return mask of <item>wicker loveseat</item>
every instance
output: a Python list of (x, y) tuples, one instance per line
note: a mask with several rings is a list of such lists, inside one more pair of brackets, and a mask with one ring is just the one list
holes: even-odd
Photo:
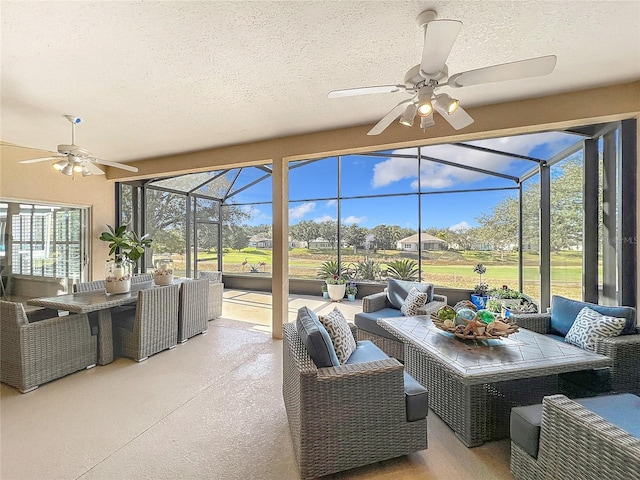
[(33, 390), (42, 384), (86, 368), (95, 366), (97, 358), (97, 337), (92, 335), (90, 325), (86, 315), (55, 316), (55, 312), (44, 310), (45, 313), (51, 312), (53, 318), (42, 319), (31, 317), (36, 321), (30, 322), (21, 303), (0, 301), (0, 381), (15, 387), (23, 393)]
[(616, 394), (570, 401), (565, 395), (555, 395), (544, 398), (542, 404), (513, 408), (511, 415), (511, 472), (516, 480), (621, 480), (640, 479), (640, 398), (631, 394)]
[[(601, 338), (596, 341), (595, 352), (611, 358), (613, 362), (610, 379), (608, 371), (601, 372), (595, 371), (568, 375), (564, 376), (569, 382), (575, 384), (580, 392), (592, 390), (596, 393), (601, 393), (610, 389), (616, 392), (627, 392), (640, 395), (640, 332), (636, 323), (636, 309), (632, 307), (620, 306), (604, 306), (569, 299), (559, 296), (553, 296), (551, 313), (531, 314), (512, 314), (511, 317), (520, 327), (550, 336), (559, 341), (564, 341), (564, 338), (581, 309), (586, 306), (599, 313), (615, 317), (626, 318), (627, 322), (621, 335), (614, 337)], [(606, 386), (597, 385), (601, 383)]]
[[(305, 344), (314, 350), (306, 331), (304, 343), (297, 329), (298, 322), (316, 316), (304, 306), (299, 311), (296, 324), (288, 323), (284, 325), (283, 359), (283, 396), (295, 452), (302, 478), (313, 478), (404, 455), (427, 448), (427, 414), (428, 402), (426, 389), (405, 373), (403, 367), (396, 359), (390, 358), (369, 341), (357, 342), (357, 347), (345, 364), (335, 366), (317, 367)], [(355, 337), (355, 326), (351, 325), (352, 333)]]
[(374, 343), (388, 355), (404, 362), (404, 343), (396, 337), (378, 325), (377, 320), (381, 318), (403, 317), (401, 307), (410, 290), (414, 287), (421, 291), (429, 294), (429, 301), (419, 310), (418, 315), (429, 315), (447, 304), (447, 296), (432, 293), (434, 288), (432, 284), (389, 279), (387, 288), (382, 292), (363, 297), (363, 312), (354, 315), (354, 322), (358, 328), (358, 340), (369, 340)]

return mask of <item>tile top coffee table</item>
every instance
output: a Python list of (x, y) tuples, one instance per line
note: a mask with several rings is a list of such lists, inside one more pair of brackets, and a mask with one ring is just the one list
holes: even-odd
[(479, 445), (486, 441), (508, 436), (508, 425), (511, 405), (540, 403), (544, 395), (558, 393), (558, 374), (596, 368), (610, 368), (613, 362), (607, 357), (572, 346), (524, 329), (503, 339), (487, 340), (462, 340), (435, 327), (427, 315), (378, 319), (379, 325), (405, 342), (405, 369), (429, 390), (430, 406), (456, 433), (459, 438), (469, 447)]

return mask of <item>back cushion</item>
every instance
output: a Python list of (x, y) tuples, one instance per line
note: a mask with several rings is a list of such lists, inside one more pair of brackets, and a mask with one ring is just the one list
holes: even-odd
[(552, 298), (552, 304), (550, 326), (550, 333), (563, 336), (567, 334), (581, 310), (586, 306), (602, 315), (620, 318), (625, 318), (626, 322), (622, 334), (628, 334), (635, 333), (636, 321), (636, 313), (635, 308), (626, 306), (604, 306), (570, 299), (560, 296), (554, 295)]
[(297, 331), (307, 351), (317, 367), (320, 368), (340, 365), (331, 339), (326, 329), (320, 322), (314, 312), (304, 305), (299, 309), (296, 324)]
[(416, 288), (421, 293), (427, 293), (427, 303), (433, 301), (433, 292), (434, 288), (433, 284), (425, 283), (411, 282), (393, 279), (388, 279), (387, 298), (394, 308), (400, 310), (404, 303), (407, 296), (412, 288)]

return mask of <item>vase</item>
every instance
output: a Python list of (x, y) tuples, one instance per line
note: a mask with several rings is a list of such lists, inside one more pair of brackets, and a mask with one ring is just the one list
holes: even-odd
[(154, 273), (154, 281), (155, 285), (164, 286), (173, 284), (173, 263), (171, 259), (160, 259), (157, 263), (157, 267)]
[(482, 309), (486, 308), (486, 303), (488, 298), (489, 297), (481, 295), (473, 294), (471, 296), (471, 301), (478, 309)]
[(128, 293), (131, 288), (131, 284), (132, 264), (128, 259), (118, 256), (116, 258), (108, 260), (105, 265), (105, 288), (107, 294), (119, 294)]
[(329, 298), (333, 301), (340, 301), (344, 298), (346, 289), (346, 284), (327, 284), (327, 289)]
[(325, 299), (329, 298), (328, 292), (327, 291), (323, 291), (322, 294), (323, 298)]
[(348, 300), (352, 302), (355, 301), (355, 294), (347, 294), (347, 296)]

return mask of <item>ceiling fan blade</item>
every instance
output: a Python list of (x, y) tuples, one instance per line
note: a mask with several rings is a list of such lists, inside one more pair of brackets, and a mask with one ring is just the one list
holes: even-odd
[(413, 102), (413, 99), (409, 99), (401, 102), (390, 110), (366, 135), (377, 135), (381, 133), (395, 120), (402, 114), (406, 107), (408, 105)]
[(474, 122), (473, 118), (460, 106), (456, 109), (454, 113), (449, 114), (442, 108), (438, 106), (434, 106), (436, 110), (454, 129), (459, 130), (466, 127), (470, 125)]
[(378, 86), (361, 87), (330, 91), (327, 98), (337, 98), (351, 96), (355, 96), (382, 93), (393, 93), (406, 90), (405, 85), (384, 85)]
[(424, 38), (424, 44), (422, 58), (420, 68), (422, 76), (426, 74), (427, 78), (434, 76), (443, 70), (448, 57), (462, 26), (462, 22), (455, 20), (434, 20), (426, 24)]
[(90, 159), (96, 163), (122, 169), (125, 170), (133, 172), (138, 172), (138, 168), (123, 164), (97, 158)]
[(456, 88), (494, 82), (526, 78), (550, 74), (554, 69), (558, 58), (554, 55), (534, 58), (491, 66), (469, 71), (456, 74), (450, 77), (448, 81), (449, 86)]
[(91, 173), (93, 175), (103, 175), (106, 173), (98, 167), (91, 161), (85, 161), (83, 163)]
[(59, 156), (55, 156), (45, 157), (33, 159), (24, 160), (17, 162), (20, 163), (27, 164), (31, 163), (35, 163), (47, 161), (53, 161), (63, 159), (66, 157), (61, 155)]

